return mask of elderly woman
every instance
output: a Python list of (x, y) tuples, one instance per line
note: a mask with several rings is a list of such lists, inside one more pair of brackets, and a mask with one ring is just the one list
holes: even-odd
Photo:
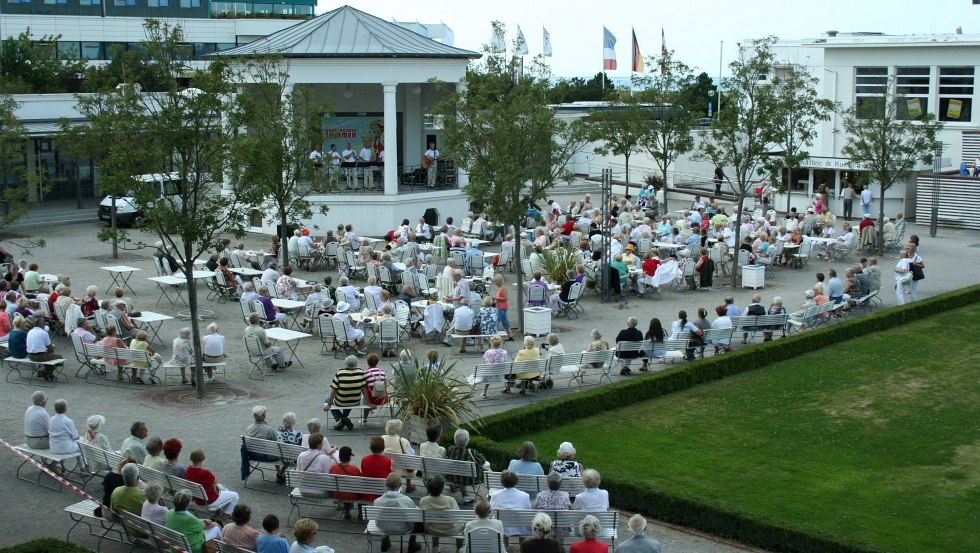
[(94, 317), (94, 313), (100, 309), (100, 303), (97, 297), (98, 289), (95, 285), (91, 285), (86, 288), (85, 295), (81, 300), (80, 307), (84, 316), (90, 318)]
[(538, 510), (571, 510), (571, 502), (569, 494), (561, 490), (562, 476), (558, 473), (553, 471), (548, 473), (547, 480), (548, 490), (539, 492), (533, 502), (532, 508)]
[(608, 491), (597, 488), (601, 482), (601, 477), (598, 471), (594, 469), (587, 469), (583, 472), (582, 481), (585, 490), (576, 496), (573, 509), (577, 510), (590, 511), (606, 511), (609, 507), (609, 500)]
[(163, 442), (163, 453), (166, 460), (160, 470), (164, 473), (182, 478), (186, 476), (187, 465), (177, 462), (182, 448), (182, 444), (180, 440), (176, 438), (169, 438)]
[(527, 441), (520, 446), (517, 452), (517, 458), (511, 460), (507, 469), (517, 474), (540, 475), (545, 475), (541, 465), (537, 460), (538, 453), (533, 442)]
[(564, 477), (581, 477), (584, 469), (583, 465), (574, 459), (576, 455), (576, 450), (571, 442), (562, 442), (557, 451), (557, 459), (552, 462), (550, 470)]
[(252, 510), (248, 505), (238, 504), (232, 513), (232, 523), (223, 527), (222, 532), (222, 541), (227, 544), (253, 551), (257, 550), (257, 539), (259, 535), (259, 531), (249, 525), (250, 519), (252, 514)]
[[(381, 436), (384, 441), (384, 453), (390, 453), (416, 455), (415, 451), (409, 440), (400, 436), (403, 426), (402, 420), (396, 419), (390, 419), (385, 424), (385, 434)], [(405, 479), (405, 487), (406, 493), (410, 493), (417, 488), (411, 484), (411, 477), (416, 475), (414, 470), (405, 470), (402, 475)]]
[[(92, 414), (86, 421), (87, 430), (85, 434), (82, 438), (82, 442), (107, 451), (114, 451), (111, 445), (109, 438), (101, 432), (106, 420), (104, 416), (96, 414)], [(92, 471), (104, 470), (109, 468), (103, 463), (94, 460), (90, 460), (88, 468)]]
[[(727, 314), (727, 309), (725, 305), (720, 305), (715, 308), (717, 317), (711, 324), (711, 329), (730, 329), (734, 326), (731, 319)], [(714, 353), (717, 354), (723, 351), (725, 352), (732, 351), (731, 342), (730, 338), (722, 338), (713, 341), (714, 349)]]
[(489, 518), (492, 511), (490, 504), (487, 499), (481, 496), (476, 501), (474, 505), (474, 514), (476, 514), (477, 518), (466, 523), (462, 532), (466, 537), (467, 542), (470, 533), (480, 529), (488, 529), (496, 532), (502, 534), (504, 533), (504, 528), (500, 520)]
[(307, 421), (307, 427), (308, 433), (302, 435), (300, 443), (301, 447), (309, 447), (309, 440), (313, 434), (320, 433), (323, 437), (323, 450), (330, 455), (335, 455), (338, 447), (330, 445), (328, 438), (321, 432), (322, 428), (322, 421), (318, 418), (313, 418)]
[[(475, 487), (483, 482), (484, 471), (490, 470), (490, 464), (482, 454), (476, 450), (468, 447), (470, 435), (465, 429), (457, 429), (454, 434), (454, 445), (447, 447), (446, 458), (452, 460), (460, 460), (473, 461), (476, 466), (477, 474), (476, 478), (465, 476), (447, 475), (448, 480), (459, 487), (463, 503), (467, 504), (475, 501)], [(473, 494), (467, 494), (467, 487), (474, 487)]]
[(221, 527), (216, 523), (210, 520), (202, 520), (187, 509), (193, 497), (189, 490), (179, 490), (173, 494), (173, 502), (174, 508), (167, 513), (166, 520), (166, 527), (182, 534), (186, 537), (193, 553), (201, 553), (205, 541), (221, 539)]
[[(502, 346), (502, 340), (500, 336), (492, 336), (490, 339), (490, 348), (483, 354), (483, 363), (487, 364), (498, 363), (505, 363), (509, 362), (509, 354)], [(488, 390), (491, 382), (498, 381), (502, 378), (498, 376), (491, 376), (489, 377), (482, 377), (481, 381), (476, 383), (485, 383), (481, 398), (486, 399)]]
[[(202, 360), (206, 363), (223, 363), (226, 357), (225, 350), (225, 337), (219, 333), (219, 328), (217, 324), (212, 322), (207, 327), (207, 333), (202, 339)], [(213, 371), (213, 367), (204, 367), (208, 377), (208, 383), (214, 383)]]
[(596, 517), (589, 515), (583, 518), (579, 525), (580, 532), (583, 537), (583, 541), (572, 543), (568, 553), (608, 553), (608, 545), (597, 541), (596, 538), (601, 529), (599, 521)]
[(144, 492), (145, 500), (142, 506), (140, 517), (165, 527), (168, 510), (162, 501), (163, 489), (162, 485), (155, 483), (151, 483), (144, 488)]
[(586, 348), (587, 352), (605, 351), (609, 350), (609, 345), (607, 341), (603, 340), (602, 335), (598, 329), (593, 329), (591, 332), (591, 338), (592, 340)]
[(136, 332), (135, 336), (130, 342), (130, 349), (140, 351), (146, 351), (151, 360), (152, 366), (148, 366), (148, 363), (144, 361), (133, 361), (131, 364), (138, 369), (140, 374), (139, 379), (148, 369), (151, 382), (155, 377), (156, 372), (163, 363), (162, 358), (149, 343), (149, 338), (148, 333), (144, 330), (140, 330)]
[[(781, 296), (775, 296), (772, 303), (767, 311), (767, 315), (785, 315), (787, 312), (783, 305), (783, 300)], [(764, 341), (772, 341), (773, 337), (773, 330), (777, 330), (781, 327), (779, 325), (775, 325), (768, 330), (763, 331)]]
[(206, 500), (194, 499), (200, 505), (207, 505), (209, 510), (214, 510), (221, 506), (222, 511), (219, 516), (226, 519), (233, 511), (239, 500), (239, 493), (225, 489), (217, 484), (215, 475), (210, 471), (203, 468), (203, 463), (206, 457), (203, 450), (198, 449), (191, 452), (190, 458), (192, 465), (186, 469), (186, 479), (199, 484), (204, 488), (207, 498)]
[[(525, 336), (523, 340), (524, 347), (515, 354), (514, 361), (517, 362), (535, 360), (540, 359), (540, 351), (536, 345), (533, 336)], [(519, 394), (524, 395), (527, 389), (533, 387), (533, 381), (538, 379), (542, 376), (540, 371), (531, 371), (529, 372), (517, 373), (514, 378), (521, 381)], [(508, 382), (503, 392), (510, 393), (511, 382)]]
[(520, 553), (561, 553), (562, 549), (561, 545), (556, 539), (547, 537), (551, 532), (553, 523), (551, 517), (545, 513), (537, 513), (532, 520), (531, 530), (533, 535), (532, 537), (521, 542), (520, 547)]
[(79, 450), (78, 443), (80, 440), (80, 436), (72, 419), (67, 416), (67, 402), (63, 399), (59, 399), (54, 402), (55, 415), (50, 419), (49, 426), (49, 437), (50, 449), (52, 453), (63, 454), (75, 453)]
[(186, 367), (193, 367), (195, 363), (195, 355), (191, 338), (192, 328), (186, 327), (180, 330), (178, 335), (173, 341), (173, 348), (172, 363), (176, 365), (180, 365), (180, 371), (182, 384), (189, 384), (194, 385), (193, 374), (190, 383), (185, 374)]
[[(423, 510), (460, 510), (455, 498), (443, 494), (446, 482), (442, 475), (436, 475), (428, 479), (426, 487), (429, 494), (419, 500), (419, 507)], [(433, 550), (438, 550), (439, 536), (450, 536), (459, 535), (463, 528), (463, 524), (443, 523), (425, 523), (424, 528), (426, 533), (431, 536)], [(463, 539), (456, 539), (456, 548), (463, 548)]]
[[(500, 481), (502, 489), (496, 491), (491, 497), (490, 502), (492, 510), (527, 510), (531, 508), (529, 494), (516, 488), (519, 478), (517, 474), (510, 470), (504, 470), (500, 476)], [(505, 527), (505, 536), (521, 535), (526, 534), (526, 527)]]
[[(126, 345), (123, 341), (117, 334), (117, 328), (114, 324), (110, 324), (105, 327), (106, 337), (102, 339), (101, 344), (103, 348), (107, 348), (126, 349)], [(117, 380), (124, 380), (123, 374), (125, 369), (125, 361), (121, 359), (116, 358), (107, 355), (103, 360), (106, 365), (117, 365)], [(132, 381), (137, 382), (141, 384), (145, 383), (137, 374), (137, 367), (130, 367)]]
[(316, 522), (308, 518), (304, 518), (298, 520), (293, 527), (293, 532), (296, 539), (290, 547), (289, 553), (302, 553), (320, 551), (320, 549), (313, 545), (319, 528)]

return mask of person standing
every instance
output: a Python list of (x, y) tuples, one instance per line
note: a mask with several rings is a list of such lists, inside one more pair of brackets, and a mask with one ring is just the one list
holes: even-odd
[(373, 188), (373, 169), (368, 164), (374, 160), (374, 154), (369, 141), (365, 140), (363, 146), (358, 155), (359, 159), (358, 160), (359, 164), (364, 164), (362, 171), (363, 175), (363, 184), (365, 188)]
[(310, 160), (317, 173), (322, 172), (324, 155), (322, 149), (322, 144), (317, 144), (314, 148), (309, 155)]
[(326, 154), (329, 158), (331, 168), (331, 172), (335, 175), (339, 173), (342, 156), (337, 150), (336, 144), (330, 144), (330, 151)]
[(871, 206), (874, 199), (874, 195), (867, 184), (865, 184), (860, 194), (862, 213), (864, 215), (871, 216)]
[[(356, 153), (352, 148), (351, 143), (346, 143), (345, 148), (341, 153), (341, 158), (344, 163), (356, 163)], [(344, 174), (346, 178), (348, 190), (349, 188), (350, 190), (352, 177), (356, 177), (355, 170), (351, 166), (344, 168)]]
[(428, 148), (423, 155), (423, 164), (427, 171), (427, 184), (429, 188), (433, 188), (435, 186), (437, 170), (437, 161), (439, 156), (439, 152), (436, 148), (435, 142), (429, 142)]
[(714, 196), (720, 196), (722, 193), (722, 183), (724, 176), (724, 174), (721, 168), (716, 166), (714, 173), (713, 182), (714, 182), (715, 190)]
[(840, 197), (843, 199), (843, 216), (846, 221), (850, 221), (852, 216), (853, 201), (855, 196), (855, 192), (853, 188), (853, 183), (849, 181), (845, 181), (844, 186), (841, 191)]

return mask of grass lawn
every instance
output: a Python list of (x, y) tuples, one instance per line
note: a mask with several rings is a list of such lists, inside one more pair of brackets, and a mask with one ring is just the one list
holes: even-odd
[(571, 440), (577, 448), (580, 461), (618, 479), (638, 479), (671, 493), (701, 498), (724, 508), (896, 552), (980, 552), (980, 341), (963, 325), (980, 320), (980, 305), (973, 305), (771, 366), (572, 423), (506, 443), (516, 450), (523, 438), (534, 441), (547, 464), (561, 441)]

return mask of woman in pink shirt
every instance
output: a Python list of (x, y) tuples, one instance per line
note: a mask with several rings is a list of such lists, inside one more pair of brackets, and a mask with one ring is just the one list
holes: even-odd
[[(115, 326), (110, 324), (105, 329), (107, 336), (102, 340), (101, 345), (105, 348), (111, 348), (126, 349), (126, 346), (122, 339), (117, 336), (117, 330)], [(107, 356), (103, 359), (106, 365), (117, 365), (118, 369), (117, 380), (123, 380), (124, 360)], [(137, 375), (137, 371), (136, 367), (132, 367), (132, 382), (145, 383)]]

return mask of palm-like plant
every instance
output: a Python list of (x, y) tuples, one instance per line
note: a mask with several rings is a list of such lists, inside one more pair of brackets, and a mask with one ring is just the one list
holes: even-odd
[(407, 368), (400, 364), (393, 364), (393, 375), (394, 387), (389, 397), (396, 409), (396, 416), (406, 422), (413, 415), (425, 421), (425, 424), (448, 424), (457, 427), (463, 423), (479, 426), (481, 416), (477, 413), (473, 400), (475, 393), (473, 387), (455, 375), (453, 371), (456, 363), (447, 364), (442, 362), (438, 368), (430, 368), (427, 364), (421, 365), (418, 359), (413, 359), (412, 366)]
[(572, 252), (562, 247), (559, 247), (553, 250), (544, 250), (542, 253), (542, 259), (543, 273), (547, 280), (556, 284), (561, 284), (568, 280), (566, 272), (570, 270), (574, 270), (577, 260)]

